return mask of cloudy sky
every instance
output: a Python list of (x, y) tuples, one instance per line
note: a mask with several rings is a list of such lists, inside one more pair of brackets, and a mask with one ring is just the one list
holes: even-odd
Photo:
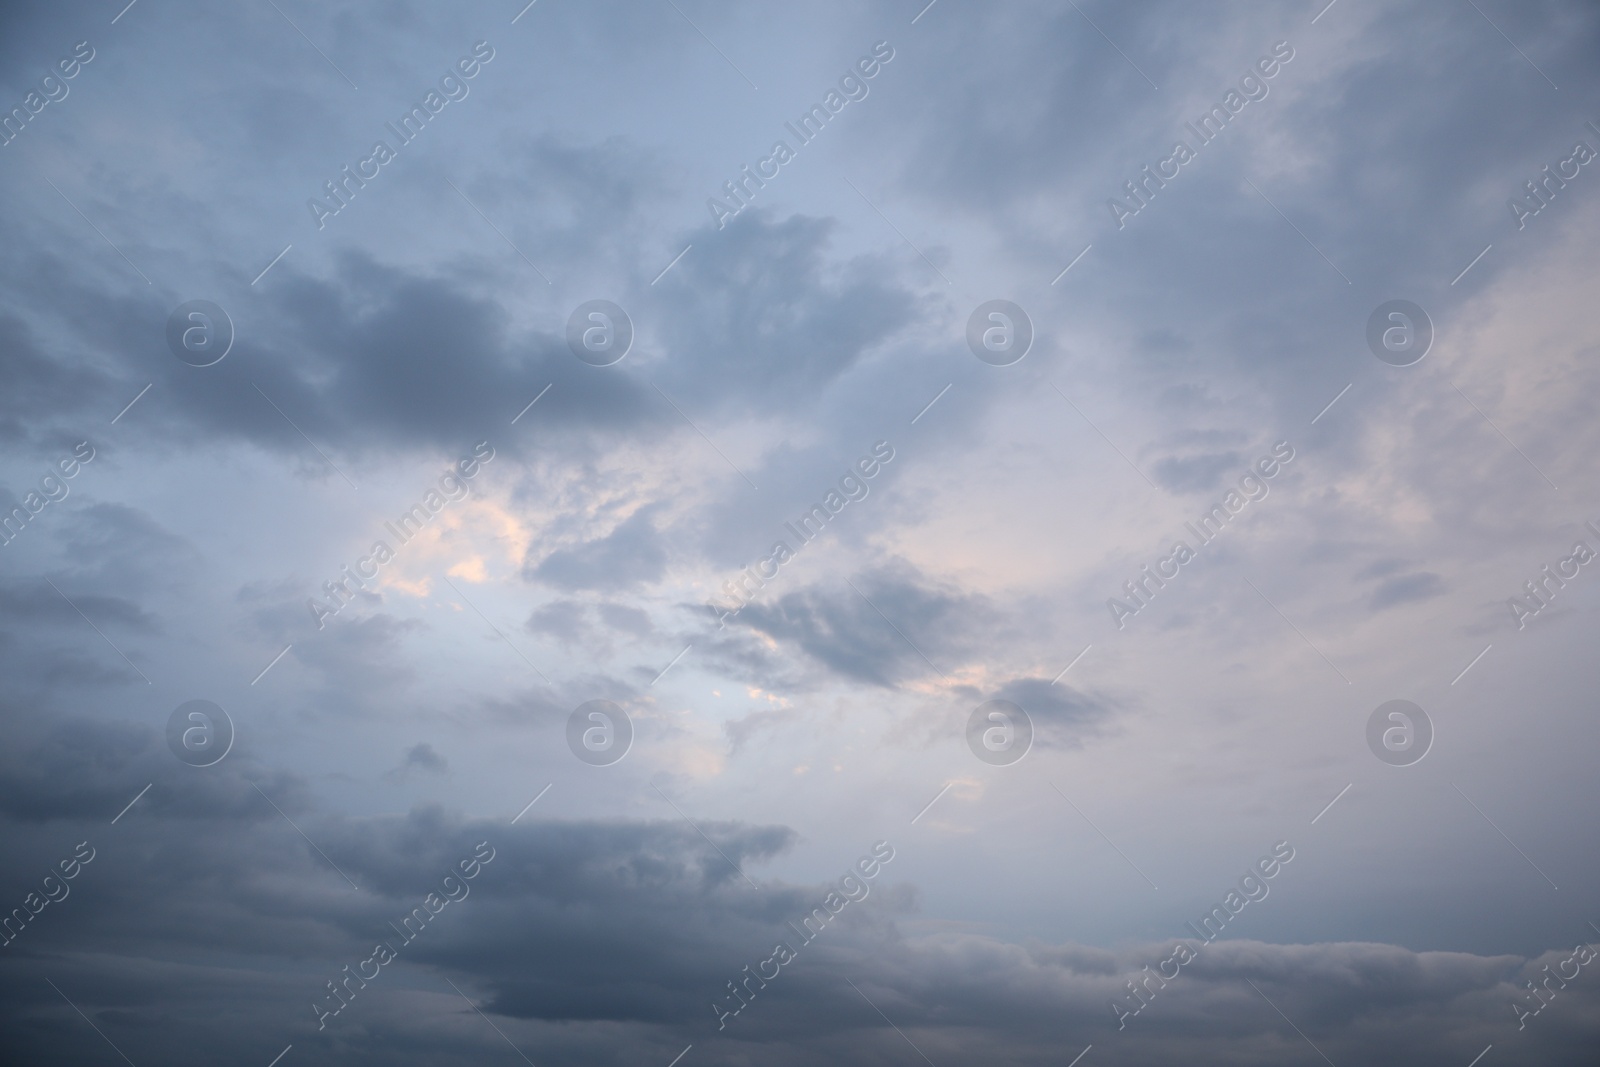
[(1, 1042), (17, 1061), (68, 1064), (701, 1065), (1589, 1064), (1600, 1036), (1596, 621), (1600, 621), (1600, 336), (1592, 316), (1600, 259), (1600, 11), (1581, 2), (1005, 3), (731, 4), (716, 0), (358, 4), (9, 3), (0, 35), (0, 622)]

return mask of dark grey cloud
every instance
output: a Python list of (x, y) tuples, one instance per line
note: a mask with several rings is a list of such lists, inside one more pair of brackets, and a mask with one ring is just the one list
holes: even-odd
[(1430, 572), (1418, 572), (1385, 580), (1373, 591), (1370, 601), (1372, 608), (1378, 610), (1400, 604), (1424, 600), (1441, 595), (1446, 587), (1438, 574)]
[[(885, 688), (952, 668), (969, 646), (971, 625), (992, 616), (992, 608), (984, 600), (932, 582), (902, 561), (851, 579), (857, 588), (816, 587), (785, 594), (768, 604), (757, 602), (747, 605), (733, 621), (740, 628), (752, 630), (805, 654), (809, 660), (841, 676)], [(952, 665), (941, 669), (940, 658)]]
[[(429, 446), (466, 453), (474, 441), (507, 437), (504, 424), (549, 383), (553, 402), (539, 413), (544, 420), (603, 429), (651, 421), (643, 390), (620, 377), (593, 376), (552, 332), (528, 338), (512, 335), (500, 305), (470, 291), (451, 276), (420, 276), (353, 253), (340, 259), (336, 279), (320, 280), (285, 271), (272, 292), (279, 305), (280, 325), (271, 348), (258, 355), (248, 349), (216, 366), (217, 376), (176, 381), (182, 400), (207, 432), (246, 430), (279, 448), (303, 452), (306, 447), (290, 420), (314, 439), (349, 448), (380, 439), (403, 448)], [(275, 412), (262, 393), (284, 412)]]
[[(239, 309), (234, 348), (222, 362), (198, 372), (165, 352), (164, 311), (148, 302), (53, 325), (78, 332), (83, 347), (98, 346), (119, 335), (143, 336), (136, 363), (117, 373), (97, 358), (72, 365), (45, 358), (20, 321), (9, 324), (21, 352), (12, 403), (15, 421), (23, 414), (114, 411), (141, 390), (141, 375), (155, 375), (151, 398), (164, 414), (158, 421), (129, 420), (136, 432), (189, 443), (244, 440), (295, 457), (308, 473), (335, 478), (308, 440), (343, 453), (359, 479), (360, 451), (376, 447), (461, 453), (485, 438), (514, 454), (524, 446), (503, 425), (548, 385), (534, 432), (562, 431), (547, 442), (580, 449), (596, 435), (654, 437), (680, 418), (647, 384), (627, 372), (602, 374), (573, 357), (555, 320), (531, 336), (512, 327), (501, 304), (468, 274), (418, 272), (353, 251), (336, 256), (329, 276), (310, 276), (285, 263), (262, 294), (271, 310)], [(698, 292), (726, 294), (693, 305), (639, 293), (634, 313), (660, 315), (658, 332), (671, 351), (695, 352), (693, 361), (673, 360), (662, 379), (672, 392), (695, 411), (731, 399), (771, 410), (800, 386), (815, 395), (910, 321), (914, 300), (865, 258), (835, 268), (825, 258), (830, 224), (797, 217), (780, 222), (756, 213), (681, 268)]]
[(431, 744), (420, 742), (407, 750), (401, 765), (402, 771), (413, 768), (438, 773), (444, 772), (448, 766), (446, 759), (435, 750)]
[(553, 600), (533, 612), (523, 626), (530, 633), (547, 635), (567, 643), (582, 639), (585, 624), (585, 605), (575, 600)]
[[(755, 870), (794, 842), (787, 829), (708, 822), (704, 838), (681, 823), (534, 822), (512, 828), (421, 807), (400, 818), (296, 820), (361, 888), (352, 891), (274, 811), (218, 834), (215, 815), (166, 842), (149, 821), (97, 832), (96, 858), (81, 870), (70, 895), (44, 912), (0, 964), (13, 1047), (26, 1051), (49, 1039), (90, 1055), (38, 973), (48, 974), (126, 1052), (191, 1064), (235, 1043), (293, 1045), (308, 1061), (462, 1062), (510, 1053), (492, 1031), (458, 1027), (471, 1014), (443, 979), (464, 990), (526, 1053), (608, 1064), (692, 1042), (708, 1063), (741, 1063), (753, 1054), (780, 1064), (902, 1056), (905, 1037), (938, 1062), (981, 1053), (996, 1062), (1030, 1064), (1091, 1043), (1108, 1062), (1134, 1064), (1181, 1046), (1198, 1062), (1221, 1063), (1240, 1054), (1289, 1063), (1354, 1060), (1397, 1065), (1443, 1051), (1473, 1055), (1489, 1043), (1527, 1051), (1544, 1062), (1579, 1065), (1597, 1026), (1595, 995), (1580, 981), (1550, 987), (1549, 1003), (1519, 1031), (1513, 1003), (1527, 1003), (1523, 984), (1574, 955), (1565, 945), (1529, 956), (1428, 952), (1364, 943), (1278, 945), (1226, 938), (1207, 945), (1181, 931), (1198, 957), (1169, 980), (1151, 979), (1141, 1012), (1121, 1019), (1112, 1004), (1136, 1004), (1124, 984), (1173, 954), (1174, 941), (1134, 942), (1114, 950), (1069, 944), (1012, 945), (969, 932), (913, 933), (905, 927), (917, 903), (890, 865), (810, 943), (788, 927), (820, 906), (829, 887), (764, 880), (752, 891), (729, 865)], [(320, 1030), (311, 1003), (381, 940), (399, 953)], [(492, 855), (438, 912), (405, 944), (391, 926), (443, 885), (444, 872), (471, 855)], [(749, 985), (747, 1005), (720, 1028), (713, 1003), (735, 1004), (725, 985), (770, 955), (781, 941), (797, 954), (769, 983)], [(27, 850), (42, 859), (54, 843), (32, 833)], [(82, 830), (57, 825), (58, 852)], [(223, 1007), (241, 997), (256, 1005), (248, 1016)], [(873, 1005), (891, 1015), (903, 1036), (883, 1024)]]
[[(38, 976), (50, 976), (126, 1052), (197, 1064), (223, 1047), (293, 1044), (313, 1061), (471, 1062), (495, 1048), (495, 1037), (458, 1031), (463, 1006), (443, 978), (461, 988), (528, 1052), (615, 1063), (667, 1045), (695, 1044), (710, 1063), (737, 1063), (755, 1053), (782, 1064), (895, 1053), (898, 1038), (848, 984), (852, 981), (926, 1053), (950, 1060), (987, 1046), (1002, 1063), (1036, 1063), (1065, 1044), (1094, 1043), (1111, 1063), (1137, 1063), (1181, 1045), (1202, 1062), (1225, 1062), (1243, 1047), (1280, 1062), (1314, 1062), (1306, 1038), (1331, 1057), (1400, 1064), (1443, 1048), (1524, 1047), (1547, 1063), (1581, 1064), (1600, 1009), (1581, 980), (1551, 985), (1547, 1005), (1520, 1031), (1512, 1004), (1530, 1005), (1524, 983), (1572, 966), (1567, 945), (1528, 955), (1427, 952), (1362, 942), (1279, 945), (1230, 938), (1199, 946), (1198, 960), (1166, 983), (1150, 982), (1149, 1003), (1121, 1029), (1113, 1003), (1131, 1004), (1125, 983), (1172, 954), (1174, 941), (1141, 941), (1110, 949), (1062, 943), (1011, 944), (974, 933), (913, 931), (917, 896), (892, 863), (815, 940), (804, 944), (789, 926), (822, 905), (828, 886), (772, 880), (763, 868), (797, 843), (792, 829), (727, 822), (536, 820), (513, 826), (424, 805), (403, 816), (353, 818), (321, 812), (297, 778), (231, 761), (204, 772), (174, 764), (147, 730), (112, 731), (80, 721), (30, 745), (28, 780), (14, 755), (1, 782), (34, 786), (2, 813), (22, 851), (0, 886), (21, 901), (33, 878), (81, 840), (92, 840), (96, 857), (0, 958), (7, 1032), (22, 1051), (49, 1040), (91, 1056)], [(401, 942), (391, 926), (441, 887), (445, 872), (486, 844), (494, 856), (386, 967), (321, 1031), (310, 1005), (377, 941)], [(725, 985), (770, 955), (782, 941), (798, 955), (722, 1029), (711, 1004), (731, 1001)], [(106, 818), (150, 774), (151, 792), (115, 827)], [(1030, 679), (1007, 690), (1046, 711)], [(419, 1040), (397, 1047), (395, 1033), (414, 1033)]]
[(0, 346), (6, 353), (4, 409), (0, 409), (0, 434), (14, 446), (26, 443), (43, 444), (29, 440), (39, 414), (75, 408), (105, 393), (109, 384), (103, 375), (88, 367), (67, 364), (44, 350), (26, 322), (11, 315), (0, 317)]
[(51, 579), (31, 577), (0, 583), (0, 659), (20, 692), (47, 693), (58, 687), (85, 684), (100, 686), (131, 681), (144, 684), (133, 664), (148, 663), (142, 643), (160, 637), (166, 630), (161, 618), (134, 599), (105, 591), (116, 586), (57, 573), (52, 588)]
[(108, 626), (136, 630), (151, 630), (155, 628), (155, 619), (135, 603), (121, 598), (98, 595), (74, 588), (75, 595), (64, 596), (45, 579), (26, 584), (16, 583), (0, 587), (0, 604), (4, 605), (7, 621), (55, 625), (81, 625), (83, 617), (79, 609)]
[(998, 689), (991, 698), (1009, 700), (1026, 709), (1034, 724), (1039, 742), (1048, 745), (1079, 747), (1105, 725), (1113, 709), (1110, 700), (1078, 691), (1065, 684), (1042, 678), (1015, 678)]

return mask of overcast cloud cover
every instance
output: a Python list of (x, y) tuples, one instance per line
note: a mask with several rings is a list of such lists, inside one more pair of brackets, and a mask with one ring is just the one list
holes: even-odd
[(1600, 329), (1600, 8), (1578, 1), (726, 4), (720, 0), (353, 3), (11, 2), (0, 17), (0, 835), (0, 1059), (50, 1064), (1031, 1065), (1593, 1064), (1600, 1031), (1600, 865), (1596, 842), (1600, 587)]

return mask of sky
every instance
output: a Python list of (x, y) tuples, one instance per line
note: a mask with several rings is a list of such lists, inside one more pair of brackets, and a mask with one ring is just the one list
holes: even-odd
[(1036, 1065), (1591, 1064), (1600, 1033), (1600, 878), (1594, 637), (1600, 618), (1600, 340), (1591, 311), (1600, 271), (1600, 10), (1584, 2), (1032, 3), (731, 4), (715, 0), (342, 4), (8, 3), (0, 27), (0, 895), (0, 1043), (17, 1062), (308, 1065)]

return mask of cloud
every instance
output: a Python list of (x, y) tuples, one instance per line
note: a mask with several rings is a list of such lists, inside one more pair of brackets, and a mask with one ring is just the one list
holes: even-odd
[(611, 591), (624, 589), (659, 578), (664, 571), (666, 559), (659, 532), (652, 522), (652, 508), (641, 508), (603, 537), (587, 541), (575, 547), (558, 549), (536, 564), (525, 564), (524, 575), (562, 589), (595, 589)]
[(66, 445), (65, 451), (71, 452), (64, 436), (71, 431), (41, 428), (39, 423), (41, 415), (53, 414), (105, 396), (110, 389), (112, 379), (99, 369), (63, 360), (55, 352), (47, 355), (27, 323), (13, 315), (0, 316), (0, 348), (7, 352), (6, 388), (0, 398), (0, 437), (16, 446), (26, 444), (42, 455), (48, 455), (47, 449)]
[(1373, 592), (1369, 602), (1374, 611), (1406, 603), (1415, 602), (1443, 595), (1445, 587), (1440, 575), (1430, 572), (1420, 572), (1384, 580)]
[(701, 298), (693, 305), (675, 301), (665, 306), (664, 336), (674, 351), (696, 352), (694, 362), (669, 368), (670, 382), (698, 400), (735, 400), (767, 409), (788, 407), (779, 401), (788, 391), (801, 387), (813, 395), (846, 374), (873, 350), (911, 323), (918, 301), (871, 257), (859, 256), (838, 265), (824, 258), (836, 224), (830, 221), (795, 215), (781, 220), (761, 209), (745, 212), (714, 240), (702, 239), (705, 253), (681, 264), (687, 283)]
[(959, 655), (968, 649), (973, 621), (989, 616), (991, 609), (983, 599), (934, 585), (904, 561), (856, 578), (858, 589), (816, 588), (785, 594), (769, 605), (758, 601), (747, 605), (733, 621), (737, 626), (764, 634), (782, 646), (792, 647), (840, 676), (887, 688), (940, 671), (926, 656)]
[(531, 614), (524, 624), (524, 629), (531, 633), (555, 637), (564, 644), (569, 644), (583, 639), (587, 626), (585, 622), (585, 605), (575, 600), (554, 600), (543, 605)]
[[(1515, 1011), (1594, 929), (1559, 901), (1600, 874), (1582, 840), (1596, 805), (1589, 567), (1560, 591), (1560, 625), (1510, 632), (1503, 598), (1587, 539), (1600, 374), (1589, 296), (1600, 268), (1591, 162), (1520, 229), (1505, 204), (1595, 132), (1569, 103), (1600, 98), (1594, 5), (1322, 5), (1250, 12), (1173, 3), (781, 6), (596, 4), (514, 6), (475, 27), (434, 5), (132, 6), (110, 26), (63, 5), (24, 3), (0, 37), (8, 114), (72, 42), (90, 39), (98, 55), (1, 153), (0, 282), (0, 483), (21, 490), (85, 438), (99, 457), (0, 557), (0, 916), (12, 916), (80, 841), (98, 856), (0, 955), (0, 1028), (17, 1061), (83, 1064), (225, 1062), (435, 1067), (521, 1061), (657, 1065), (922, 1063), (1098, 1064), (1461, 1064), (1590, 1064), (1600, 1031), (1593, 977), (1568, 978), (1522, 1030)], [(1208, 899), (1224, 856), (1319, 813), (1303, 881), (1209, 946), (1121, 1030), (1112, 1003), (1172, 952), (1163, 900)], [(1263, 501), (1170, 579), (1139, 624), (1116, 631), (1104, 600), (1206, 505), (1270, 442), (1288, 439), (1298, 456)], [(305, 602), (476, 442), (497, 450), (488, 474), (347, 611), (318, 626)], [(875, 41), (896, 53), (850, 108), (721, 230), (703, 205)], [(322, 230), (305, 205), (481, 37), (497, 53), (456, 102)], [(895, 461), (725, 627), (706, 606), (876, 440), (893, 441)], [(1296, 55), (1220, 136), (1120, 226), (1107, 207), (1278, 40)], [(879, 834), (902, 856), (722, 1029), (717, 1008)], [(496, 859), (324, 1029), (311, 1008), (483, 841)], [(1415, 769), (1376, 766), (1362, 733), (1371, 705), (1449, 691), (1440, 752)], [(975, 763), (961, 733), (973, 707), (997, 696), (1028, 708), (1040, 743), (1014, 768)], [(564, 733), (573, 708), (598, 696), (625, 703), (635, 731), (628, 759), (602, 768), (575, 760)], [(1424, 363), (1393, 368), (1367, 351), (1367, 316), (1392, 297), (1424, 304), (1438, 335)], [(181, 764), (164, 737), (174, 707), (204, 697), (229, 709), (238, 743), (215, 767)], [(167, 349), (167, 317), (192, 298), (223, 304), (236, 334), (221, 364), (192, 368)], [(974, 307), (993, 298), (1025, 306), (1036, 341), (1011, 368), (975, 360), (963, 336)], [(567, 347), (567, 318), (592, 298), (622, 304), (635, 328), (626, 359), (594, 368)]]
[(49, 582), (41, 580), (27, 583), (0, 584), (0, 604), (7, 620), (18, 622), (27, 621), (34, 624), (81, 625), (83, 620), (79, 610), (109, 626), (137, 631), (154, 631), (158, 629), (155, 618), (133, 602), (120, 598), (79, 591), (69, 599), (53, 588)]
[(1086, 739), (1096, 733), (1111, 713), (1113, 707), (1103, 698), (1093, 697), (1060, 683), (1039, 677), (1014, 678), (996, 690), (992, 698), (1010, 700), (1025, 709), (1034, 723), (1039, 743), (1046, 745), (1081, 747)]
[(444, 774), (448, 768), (447, 760), (441, 755), (428, 742), (420, 742), (406, 750), (400, 765), (385, 775), (391, 780), (402, 781), (413, 769), (438, 774)]
[(1224, 478), (1242, 465), (1240, 453), (1230, 451), (1185, 457), (1166, 457), (1153, 464), (1152, 471), (1157, 482), (1167, 489), (1177, 492), (1211, 490), (1221, 484)]
[(602, 603), (598, 608), (601, 619), (610, 629), (619, 630), (640, 637), (650, 634), (654, 628), (647, 613), (639, 609), (618, 603)]
[[(811, 943), (789, 926), (820, 906), (828, 886), (762, 878), (760, 867), (794, 845), (792, 830), (708, 821), (697, 832), (681, 822), (534, 821), (513, 827), (419, 807), (403, 817), (295, 819), (361, 888), (353, 891), (285, 821), (258, 799), (262, 815), (221, 834), (199, 821), (181, 838), (163, 833), (171, 808), (155, 808), (114, 835), (97, 818), (96, 859), (82, 870), (69, 897), (45, 912), (0, 962), (4, 1023), (23, 1053), (44, 1040), (63, 1006), (34, 990), (40, 963), (112, 1039), (130, 1052), (189, 1064), (239, 1042), (294, 1044), (308, 1055), (450, 1064), (475, 1062), (502, 1040), (487, 1029), (459, 1030), (466, 1007), (441, 979), (449, 978), (519, 1047), (547, 1057), (625, 1059), (692, 1042), (706, 1063), (765, 1062), (796, 1066), (823, 1058), (906, 1055), (905, 1039), (938, 1062), (1032, 1063), (1092, 1043), (1105, 1063), (1133, 1065), (1181, 1053), (1193, 1062), (1321, 1063), (1315, 1048), (1335, 1061), (1401, 1065), (1442, 1053), (1470, 1056), (1494, 1042), (1549, 1063), (1577, 1066), (1600, 1031), (1600, 995), (1582, 981), (1567, 982), (1521, 1032), (1510, 1004), (1527, 1002), (1523, 984), (1572, 954), (1563, 948), (1530, 956), (1432, 952), (1368, 943), (1275, 944), (1186, 938), (1199, 957), (1169, 980), (1150, 979), (1141, 1012), (1120, 1019), (1112, 1003), (1134, 1004), (1125, 984), (1172, 954), (1172, 942), (1135, 942), (1113, 950), (1066, 943), (1012, 944), (973, 932), (910, 929), (917, 898), (893, 863)], [(442, 908), (373, 980), (346, 988), (348, 1005), (320, 1031), (311, 1004), (376, 942), (402, 943), (394, 928), (479, 841), (493, 852), (459, 900)], [(784, 941), (798, 954), (774, 979), (745, 990), (747, 1005), (720, 1028), (716, 1003), (735, 1004), (728, 988)], [(24, 851), (45, 862), (77, 837), (63, 825), (47, 840), (31, 832)], [(138, 1005), (160, 1003), (164, 1026), (150, 1026)], [(761, 878), (760, 889), (748, 888), (729, 863)]]

